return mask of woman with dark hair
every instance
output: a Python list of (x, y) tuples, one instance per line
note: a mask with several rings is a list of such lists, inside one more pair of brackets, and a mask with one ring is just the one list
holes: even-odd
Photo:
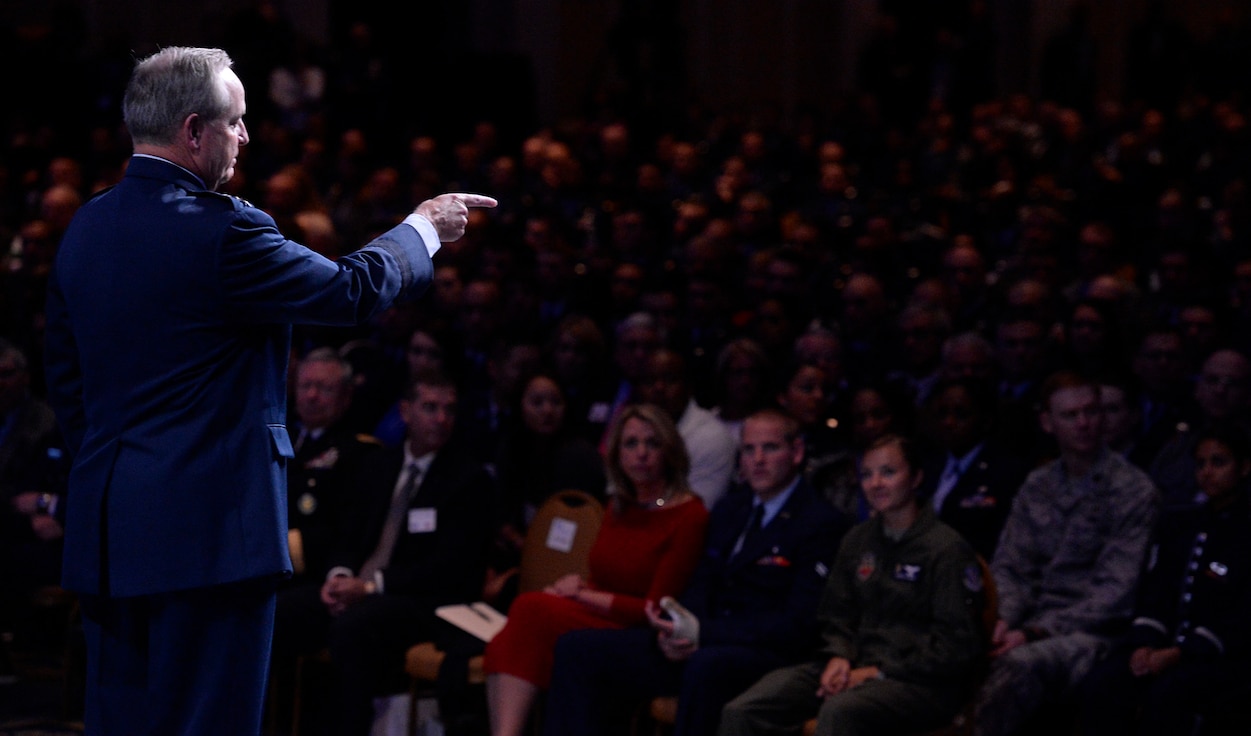
[(914, 421), (914, 408), (910, 395), (898, 384), (883, 380), (862, 382), (847, 391), (845, 402), (836, 408), (836, 419), (835, 429), (843, 440), (836, 451), (811, 456), (808, 465), (808, 477), (811, 483), (837, 508), (853, 518), (863, 520), (870, 511), (861, 494), (857, 457), (876, 439), (890, 433), (905, 435), (911, 434)]
[(720, 735), (725, 736), (788, 732), (815, 715), (817, 736), (853, 734), (904, 734), (934, 728), (950, 721), (970, 692), (976, 663), (986, 648), (981, 567), (971, 547), (916, 496), (923, 474), (912, 442), (890, 433), (870, 442), (859, 458), (861, 485), (874, 514), (845, 535), (830, 574), (817, 616), (823, 627), (823, 645), (803, 664), (774, 670), (724, 707)]
[(651, 404), (625, 406), (609, 431), (606, 465), (610, 492), (609, 507), (589, 556), (589, 578), (574, 574), (563, 577), (544, 591), (520, 594), (512, 604), (507, 624), (486, 647), (484, 667), (487, 674), (488, 708), (493, 736), (521, 736), (534, 700), (550, 680), (555, 640), (566, 631), (589, 628), (622, 628), (646, 623), (645, 602), (679, 595), (692, 574), (702, 551), (707, 511), (686, 483), (690, 463), (682, 440), (668, 414)]
[(612, 400), (616, 386), (607, 377), (609, 373), (608, 342), (601, 328), (591, 317), (580, 314), (570, 314), (563, 318), (555, 327), (544, 349), (544, 360), (549, 365), (564, 391), (567, 404), (566, 419), (570, 429), (594, 442), (598, 442), (603, 434), (610, 416)]
[(852, 446), (859, 453), (876, 439), (888, 433), (907, 435), (912, 433), (915, 416), (914, 405), (906, 388), (899, 384), (885, 380), (861, 381), (848, 392), (847, 408), (844, 413), (848, 420)]
[(774, 402), (799, 423), (809, 460), (841, 449), (846, 444), (836, 422), (827, 418), (828, 398), (825, 370), (815, 363), (798, 360), (791, 360), (784, 363), (774, 375)]
[(492, 569), (502, 572), (519, 565), (521, 546), (529, 523), (537, 509), (555, 492), (570, 489), (583, 491), (602, 500), (605, 492), (606, 479), (603, 459), (593, 444), (570, 429), (566, 414), (567, 404), (563, 389), (554, 374), (540, 371), (523, 380), (516, 405), (499, 444), (495, 463), (498, 493), (497, 509), (500, 516)]
[(1246, 714), (1246, 702), (1235, 703), (1239, 693), (1246, 697), (1251, 648), (1251, 525), (1248, 482), (1251, 477), (1251, 442), (1242, 426), (1220, 422), (1201, 431), (1195, 449), (1195, 484), (1205, 497), (1204, 504), (1162, 515), (1130, 630), (1084, 680), (1082, 733), (1106, 735), (1168, 736), (1193, 732), (1201, 719), (1216, 733), (1242, 732), (1221, 722), (1237, 709)]

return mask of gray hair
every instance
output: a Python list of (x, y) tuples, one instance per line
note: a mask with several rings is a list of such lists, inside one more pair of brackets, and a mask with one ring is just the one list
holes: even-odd
[(230, 99), (219, 79), (221, 72), (231, 68), (233, 62), (225, 51), (209, 48), (167, 47), (139, 61), (132, 72), (123, 100), (123, 116), (133, 142), (145, 144), (168, 144), (174, 141), (183, 123), (189, 115), (196, 114), (213, 121), (224, 118), (230, 110)]
[(298, 362), (300, 367), (317, 363), (328, 363), (336, 366), (341, 370), (343, 383), (349, 385), (353, 384), (354, 370), (350, 361), (340, 355), (334, 348), (324, 346), (313, 349)]

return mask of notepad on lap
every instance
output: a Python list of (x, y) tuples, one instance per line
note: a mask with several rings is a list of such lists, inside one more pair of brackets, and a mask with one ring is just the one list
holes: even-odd
[(472, 604), (457, 604), (441, 606), (435, 609), (436, 615), (454, 625), (486, 642), (490, 641), (503, 627), (507, 621), (507, 616), (499, 612), (485, 602), (476, 602)]

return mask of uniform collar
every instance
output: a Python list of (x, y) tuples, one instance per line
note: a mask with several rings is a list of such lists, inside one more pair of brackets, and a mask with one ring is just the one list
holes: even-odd
[(160, 178), (183, 182), (193, 189), (207, 189), (205, 183), (195, 174), (186, 168), (167, 159), (150, 154), (136, 153), (132, 155), (125, 174), (148, 178)]

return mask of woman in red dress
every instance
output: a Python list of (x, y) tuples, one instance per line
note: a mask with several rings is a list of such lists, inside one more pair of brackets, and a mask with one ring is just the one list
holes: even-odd
[(695, 568), (703, 546), (707, 510), (686, 484), (690, 459), (671, 419), (659, 408), (647, 404), (631, 406), (622, 411), (610, 433), (606, 461), (612, 499), (589, 557), (589, 579), (576, 575), (565, 576), (542, 592), (521, 594), (510, 607), (508, 623), (487, 646), (485, 653), (488, 706), (493, 736), (521, 736), (535, 698), (549, 682), (555, 640), (566, 631), (587, 628), (619, 628), (645, 624), (644, 603), (680, 593)]

